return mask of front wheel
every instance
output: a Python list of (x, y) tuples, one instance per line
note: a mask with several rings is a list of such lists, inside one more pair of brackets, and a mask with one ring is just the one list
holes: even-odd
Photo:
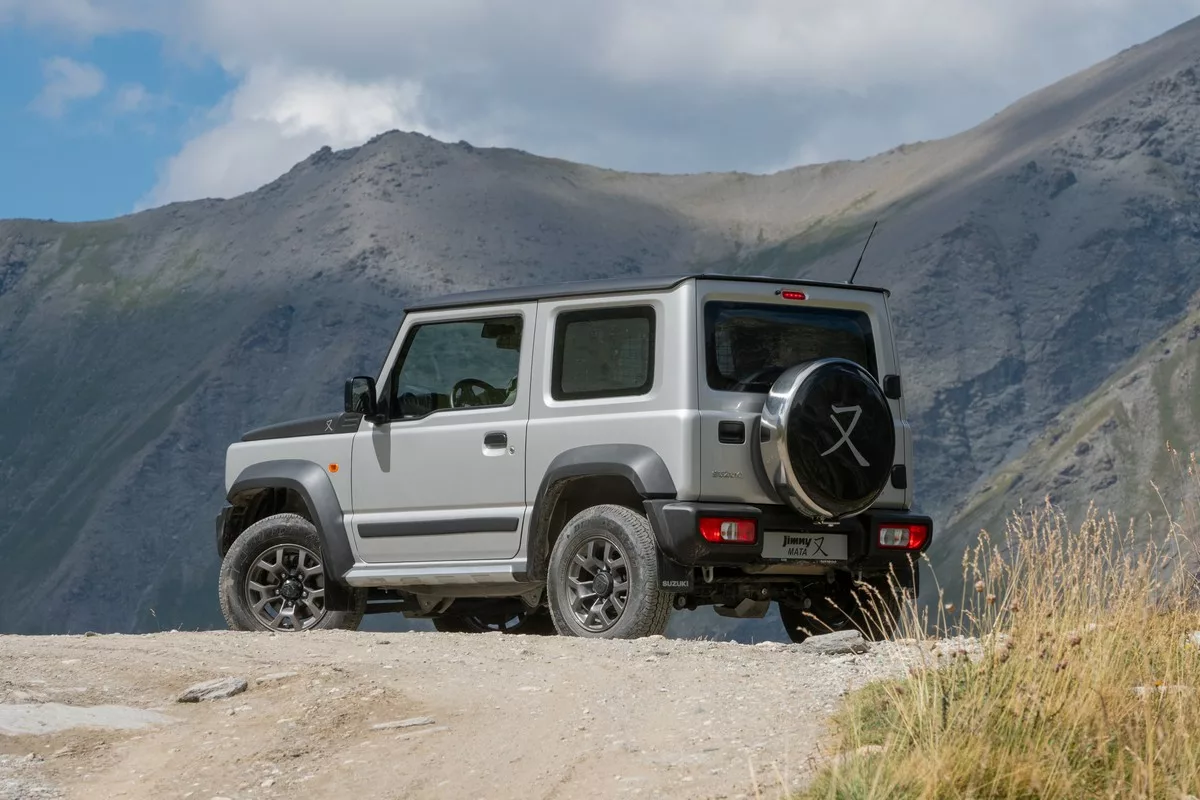
[(286, 632), (322, 629), (357, 629), (365, 612), (366, 592), (360, 589), (352, 590), (353, 611), (333, 611), (325, 608), (324, 569), (319, 537), (313, 524), (297, 514), (275, 514), (252, 524), (235, 540), (223, 559), (219, 581), (219, 594), (222, 613), (230, 629), (240, 631), (264, 630)]
[(548, 568), (548, 606), (559, 634), (589, 638), (630, 639), (665, 633), (671, 609), (672, 594), (660, 590), (655, 537), (647, 519), (631, 509), (614, 505), (598, 505), (582, 511), (569, 521), (554, 544)]

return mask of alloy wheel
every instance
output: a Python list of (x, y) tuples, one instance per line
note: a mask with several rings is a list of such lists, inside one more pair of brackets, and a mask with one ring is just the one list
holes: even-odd
[(255, 620), (269, 630), (292, 631), (306, 630), (318, 624), (325, 614), (323, 565), (318, 557), (308, 548), (294, 544), (281, 544), (267, 549), (256, 559), (247, 572), (245, 588)]
[(571, 595), (570, 608), (578, 623), (589, 632), (600, 633), (612, 628), (621, 618), (629, 599), (630, 576), (628, 559), (622, 547), (604, 534), (585, 539), (576, 550), (569, 563), (566, 587)]

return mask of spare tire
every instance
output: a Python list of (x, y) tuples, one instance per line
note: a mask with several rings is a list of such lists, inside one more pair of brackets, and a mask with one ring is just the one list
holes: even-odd
[(863, 367), (847, 359), (829, 358), (800, 364), (784, 371), (772, 386), (762, 410), (759, 439), (764, 477), (780, 499), (802, 514), (816, 519), (831, 520), (852, 516), (868, 509), (888, 484), (895, 456), (895, 428), (890, 406), (876, 379)]

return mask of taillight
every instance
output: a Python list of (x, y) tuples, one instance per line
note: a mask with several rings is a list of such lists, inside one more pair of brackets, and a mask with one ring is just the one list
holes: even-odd
[(878, 537), (878, 543), (881, 548), (893, 549), (916, 550), (921, 548), (925, 543), (928, 533), (928, 527), (923, 524), (884, 524), (879, 528)]
[(700, 534), (707, 541), (717, 543), (734, 543), (753, 544), (756, 540), (756, 524), (754, 520), (750, 519), (716, 518), (700, 518), (699, 523)]

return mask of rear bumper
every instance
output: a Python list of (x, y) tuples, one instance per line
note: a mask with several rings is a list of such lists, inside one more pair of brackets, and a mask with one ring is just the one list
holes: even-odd
[[(767, 564), (819, 564), (865, 572), (887, 572), (892, 565), (906, 565), (928, 549), (933, 537), (933, 525), (931, 517), (902, 511), (870, 511), (830, 526), (817, 525), (785, 507), (652, 500), (645, 505), (662, 554), (670, 561), (682, 567), (732, 567)], [(765, 531), (848, 535), (846, 559), (799, 561), (763, 557), (763, 535)], [(711, 543), (700, 536), (698, 521), (703, 516), (724, 516), (757, 520), (758, 535), (754, 544)], [(929, 532), (919, 550), (905, 550), (878, 547), (878, 528), (885, 524), (924, 524)]]

